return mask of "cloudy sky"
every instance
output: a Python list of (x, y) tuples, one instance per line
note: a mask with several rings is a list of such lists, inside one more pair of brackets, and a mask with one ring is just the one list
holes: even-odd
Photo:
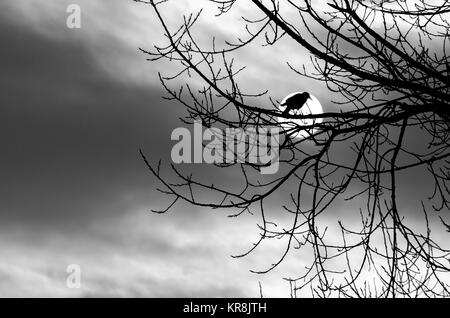
[[(162, 32), (150, 7), (127, 0), (79, 0), (82, 17), (82, 29), (68, 29), (66, 7), (74, 1), (58, 0), (17, 0), (0, 2), (0, 29), (2, 45), (0, 52), (0, 79), (2, 90), (0, 101), (0, 252), (0, 296), (75, 296), (171, 297), (186, 296), (259, 296), (258, 282), (262, 283), (265, 296), (289, 296), (288, 284), (283, 279), (304, 265), (301, 258), (288, 258), (283, 266), (264, 276), (249, 273), (249, 269), (265, 269), (280, 253), (280, 246), (275, 243), (242, 259), (233, 259), (229, 256), (244, 252), (259, 235), (252, 216), (233, 219), (220, 212), (180, 205), (166, 215), (154, 215), (149, 210), (163, 207), (167, 200), (156, 191), (156, 180), (147, 172), (137, 150), (142, 147), (153, 159), (169, 160), (171, 146), (170, 133), (181, 124), (177, 118), (185, 113), (178, 105), (164, 100), (157, 72), (171, 72), (170, 64), (147, 62), (138, 47), (148, 48), (163, 41)], [(281, 98), (291, 92), (292, 78), (280, 72), (269, 61), (264, 68), (255, 68), (247, 80), (255, 87), (273, 84), (272, 93)], [(80, 264), (82, 272), (82, 288), (68, 289), (66, 283), (68, 264)], [(237, 35), (239, 24), (235, 30), (205, 21), (201, 25), (212, 34)], [(254, 67), (267, 53), (256, 52), (241, 56), (241, 63)], [(178, 20), (182, 11), (194, 10), (192, 2), (175, 7), (168, 19)], [(315, 84), (312, 90), (326, 109), (328, 93)], [(290, 60), (286, 47), (271, 48), (279, 59)], [(297, 63), (310, 58), (300, 50), (295, 56)], [(412, 198), (417, 188), (412, 186), (406, 189)], [(301, 81), (293, 89), (309, 84)]]
[[(270, 264), (269, 249), (262, 254), (238, 260), (229, 257), (245, 250), (259, 234), (253, 220), (242, 218), (239, 222), (224, 215), (181, 205), (172, 213), (162, 216), (150, 213), (150, 209), (162, 207), (167, 201), (155, 191), (156, 181), (147, 172), (138, 152), (140, 146), (155, 159), (168, 159), (171, 147), (170, 132), (179, 125), (178, 116), (184, 114), (178, 107), (163, 100), (157, 72), (168, 70), (166, 65), (151, 63), (138, 51), (139, 47), (150, 47), (161, 40), (161, 30), (149, 8), (131, 1), (77, 1), (82, 11), (82, 28), (74, 30), (66, 28), (66, 8), (72, 1), (19, 1), (3, 1), (0, 5), (0, 30), (2, 42), (0, 61), (2, 93), (0, 99), (0, 137), (2, 149), (0, 159), (0, 249), (2, 253), (0, 264), (0, 296), (259, 296), (258, 281), (262, 282), (267, 295), (288, 296), (289, 290), (280, 273), (263, 277), (250, 273), (249, 269), (260, 269), (259, 264)], [(67, 265), (80, 264), (82, 272), (82, 289), (66, 288)]]

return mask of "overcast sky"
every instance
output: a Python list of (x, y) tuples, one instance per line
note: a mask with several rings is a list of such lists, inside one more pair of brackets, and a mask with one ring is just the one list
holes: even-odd
[[(229, 256), (245, 251), (258, 236), (254, 218), (246, 216), (238, 220), (227, 218), (225, 214), (181, 205), (166, 215), (154, 215), (149, 210), (163, 207), (167, 200), (154, 190), (158, 184), (147, 171), (137, 151), (141, 147), (155, 160), (162, 159), (168, 164), (171, 149), (170, 132), (181, 124), (177, 118), (185, 113), (179, 106), (163, 100), (157, 71), (171, 72), (171, 66), (163, 63), (150, 63), (138, 49), (162, 43), (161, 30), (150, 7), (127, 0), (77, 0), (82, 9), (82, 29), (69, 30), (66, 26), (66, 7), (74, 1), (48, 0), (16, 0), (0, 2), (0, 38), (2, 42), (0, 53), (0, 80), (2, 91), (0, 98), (0, 252), (0, 296), (136, 296), (140, 297), (215, 296), (259, 296), (258, 282), (262, 281), (265, 296), (289, 296), (288, 284), (281, 279), (299, 272), (295, 270), (305, 265), (300, 258), (288, 258), (283, 266), (266, 276), (251, 274), (249, 269), (265, 269), (280, 253), (280, 245), (274, 244), (243, 259), (233, 259)], [(291, 75), (275, 71), (276, 63), (267, 62), (265, 67), (255, 67), (248, 79), (255, 88), (273, 82), (272, 93), (279, 98), (308, 85), (305, 81), (292, 86)], [(74, 262), (82, 268), (82, 289), (66, 288), (66, 267)], [(209, 24), (207, 20), (202, 26), (212, 34), (235, 35), (238, 31), (223, 25)], [(256, 53), (239, 56), (243, 64), (255, 66), (267, 53)], [(310, 88), (327, 109), (329, 93), (316, 85)], [(285, 46), (274, 48), (278, 59), (290, 59)], [(173, 10), (172, 20), (183, 10), (192, 10), (187, 3)], [(296, 62), (308, 61), (309, 57), (300, 51), (296, 53)], [(412, 198), (418, 189), (410, 183), (406, 190)]]
[[(77, 1), (82, 10), (82, 29), (70, 30), (66, 27), (66, 7), (73, 1), (35, 1), (19, 0), (0, 3), (0, 29), (2, 44), (0, 55), (1, 82), (0, 135), (2, 149), (0, 159), (0, 249), (2, 253), (0, 264), (0, 296), (258, 296), (258, 281), (265, 282), (273, 295), (288, 295), (289, 291), (280, 274), (272, 278), (250, 274), (248, 270), (258, 268), (265, 256), (259, 255), (242, 260), (233, 260), (230, 255), (243, 252), (258, 235), (253, 220), (234, 220), (190, 207), (177, 207), (176, 212), (163, 216), (151, 214), (150, 209), (163, 206), (166, 199), (155, 193), (156, 182), (147, 172), (138, 152), (140, 146), (156, 159), (168, 159), (171, 150), (170, 132), (180, 125), (177, 116), (184, 113), (176, 106), (163, 101), (157, 71), (167, 71), (167, 66), (146, 62), (138, 47), (151, 47), (160, 37), (161, 31), (150, 8), (128, 1)], [(82, 271), (82, 289), (66, 288), (66, 266), (73, 263), (80, 264)]]

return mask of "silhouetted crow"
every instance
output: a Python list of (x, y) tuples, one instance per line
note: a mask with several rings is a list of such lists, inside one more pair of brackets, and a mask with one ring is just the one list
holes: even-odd
[(282, 106), (286, 105), (286, 109), (283, 111), (282, 115), (287, 115), (292, 110), (297, 110), (301, 108), (307, 101), (310, 97), (310, 94), (306, 92), (302, 92), (304, 93), (297, 93), (286, 99), (284, 103), (280, 104)]

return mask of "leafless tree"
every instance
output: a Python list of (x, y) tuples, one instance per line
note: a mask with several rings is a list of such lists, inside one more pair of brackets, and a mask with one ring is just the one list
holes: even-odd
[[(182, 173), (174, 164), (172, 177), (162, 175), (159, 164), (155, 165), (140, 151), (149, 169), (163, 185), (162, 192), (174, 198), (166, 211), (179, 201), (203, 207), (231, 210), (230, 214), (237, 217), (245, 213), (260, 215), (260, 237), (243, 257), (272, 239), (282, 239), (287, 243), (280, 258), (259, 273), (266, 273), (280, 264), (289, 253), (310, 250), (309, 266), (299, 269), (299, 276), (286, 278), (290, 282), (293, 297), (303, 290), (310, 290), (312, 296), (385, 297), (441, 297), (450, 295), (450, 253), (447, 234), (450, 230), (449, 193), (450, 57), (449, 51), (450, 1), (358, 0), (303, 1), (253, 0), (245, 2), (258, 18), (244, 18), (246, 37), (237, 37), (235, 42), (218, 43), (213, 35), (209, 47), (199, 42), (196, 35), (203, 30), (194, 28), (202, 13), (187, 14), (176, 29), (166, 21), (164, 10), (169, 1), (139, 1), (153, 8), (167, 40), (166, 45), (143, 51), (152, 62), (164, 59), (179, 64), (179, 72), (174, 75), (160, 75), (161, 82), (168, 94), (167, 98), (178, 101), (187, 110), (186, 124), (201, 119), (205, 126), (253, 128), (280, 126), (283, 130), (283, 140), (280, 151), (281, 172), (272, 176), (261, 176), (257, 164), (237, 162), (225, 165), (217, 165), (217, 169), (241, 169), (241, 187), (221, 187)], [(239, 52), (251, 46), (279, 46), (283, 40), (293, 48), (307, 49), (310, 56), (310, 65), (288, 65), (293, 74), (320, 82), (328, 88), (335, 111), (318, 114), (286, 114), (279, 109), (280, 101), (270, 95), (270, 82), (264, 91), (250, 93), (242, 90), (239, 75), (248, 69), (237, 67)], [(399, 179), (407, 173), (426, 172), (433, 181), (434, 189), (424, 189), (422, 204), (413, 212), (398, 197), (401, 190)], [(233, 14), (239, 0), (209, 0), (218, 10), (217, 16)], [(335, 218), (335, 224), (329, 224), (336, 203), (347, 205), (347, 215)], [(315, 119), (312, 125), (280, 125), (280, 117), (289, 120)], [(288, 202), (280, 202), (275, 214), (271, 198), (290, 192)], [(289, 226), (279, 226), (280, 214), (291, 216)], [(193, 77), (200, 77), (204, 87), (197, 88), (189, 84)], [(420, 214), (423, 221), (418, 227), (412, 220)], [(206, 201), (199, 199), (198, 193), (211, 193)], [(308, 132), (304, 138), (292, 138), (298, 132)], [(280, 68), (287, 62), (280, 60)], [(168, 181), (175, 176), (178, 181)]]

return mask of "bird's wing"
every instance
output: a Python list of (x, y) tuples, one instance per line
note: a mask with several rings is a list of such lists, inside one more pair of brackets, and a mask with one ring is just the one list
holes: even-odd
[(294, 99), (295, 95), (286, 99), (284, 103), (281, 105), (287, 105), (292, 103), (295, 99), (295, 97)]

